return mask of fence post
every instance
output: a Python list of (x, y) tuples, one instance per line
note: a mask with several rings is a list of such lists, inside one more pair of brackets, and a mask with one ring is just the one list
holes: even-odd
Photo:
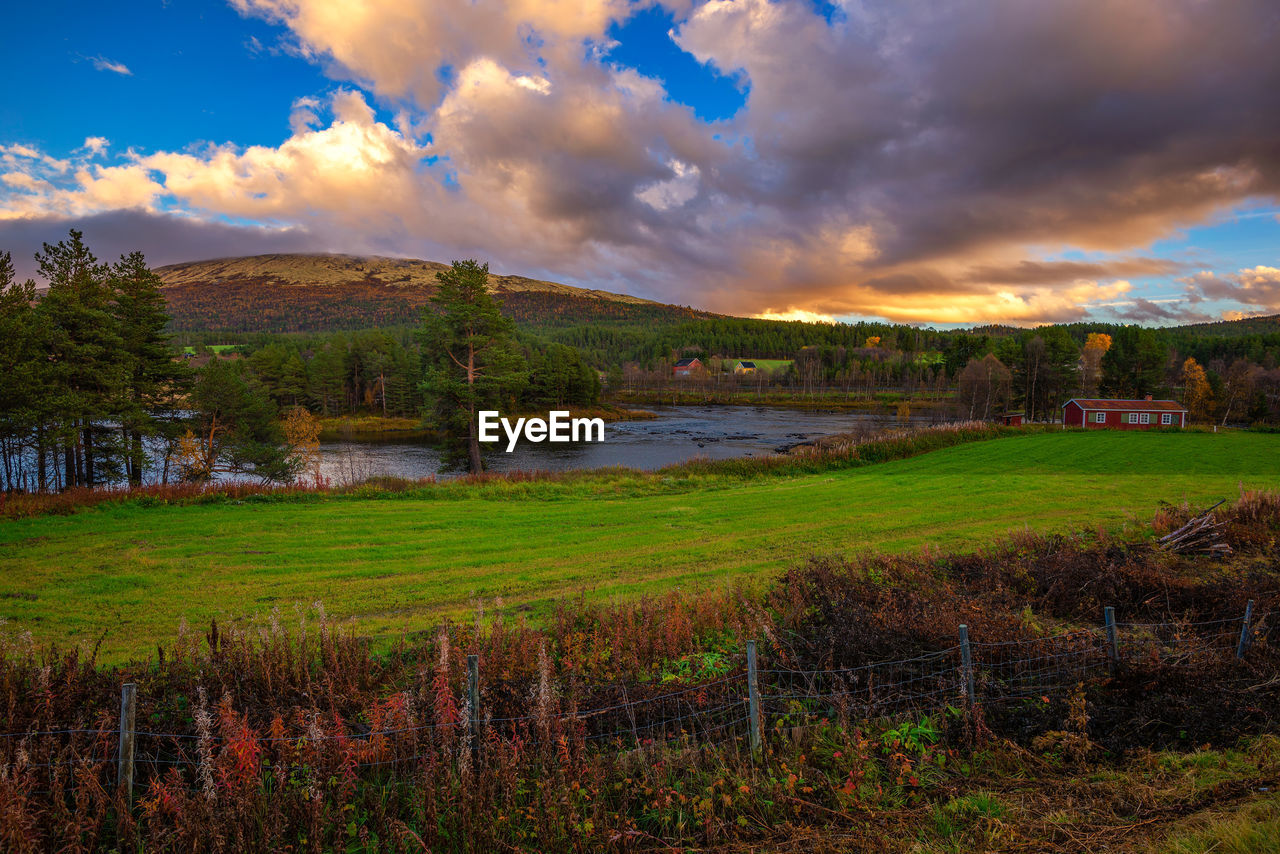
[(469, 713), (470, 719), (469, 724), (473, 747), (473, 751), (479, 751), (480, 718), (479, 703), (479, 667), (477, 654), (467, 655)]
[(1251, 644), (1251, 618), (1254, 605), (1254, 600), (1250, 599), (1247, 603), (1240, 636), (1237, 648), (1236, 655), (1237, 659), (1243, 659)]
[(762, 744), (762, 738), (759, 708), (759, 695), (757, 675), (757, 652), (756, 641), (750, 639), (747, 643), (747, 675), (750, 730), (750, 742), (753, 756), (760, 755)]
[(136, 720), (136, 683), (125, 683), (122, 685), (119, 740), (118, 749), (118, 785), (124, 789), (131, 808), (133, 794)]
[(1118, 634), (1115, 619), (1114, 606), (1105, 606), (1104, 611), (1104, 622), (1106, 631), (1108, 650), (1108, 655), (1112, 671), (1118, 667), (1119, 661)]
[(959, 635), (961, 655), (962, 673), (967, 700), (970, 706), (975, 705), (975, 691), (970, 644), (967, 625), (962, 623), (959, 627)]

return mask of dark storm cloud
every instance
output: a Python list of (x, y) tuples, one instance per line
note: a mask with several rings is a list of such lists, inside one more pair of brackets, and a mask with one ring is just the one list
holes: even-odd
[(726, 71), (743, 71), (752, 82), (748, 108), (733, 125), (751, 144), (752, 156), (721, 170), (724, 190), (782, 210), (802, 222), (818, 223), (836, 208), (875, 225), (878, 253), (853, 280), (874, 274), (874, 267), (979, 259), (965, 279), (1006, 284), (1050, 284), (1079, 278), (1161, 274), (1174, 265), (1136, 260), (1101, 265), (1051, 265), (1029, 259), (981, 263), (981, 259), (1041, 245), (1120, 250), (1136, 247), (1255, 194), (1275, 197), (1280, 186), (1280, 5), (1270, 0), (1212, 3), (1195, 0), (1058, 0), (1038, 3), (984, 0), (941, 4), (867, 3), (850, 10), (848, 23), (822, 28), (798, 5), (745, 2), (698, 14), (678, 33), (682, 45)]
[(0, 251), (11, 251), (19, 280), (37, 277), (34, 256), (45, 242), (55, 243), (66, 238), (71, 227), (83, 231), (87, 243), (101, 261), (111, 261), (128, 252), (143, 251), (152, 267), (187, 261), (278, 252), (322, 251), (327, 248), (301, 229), (274, 230), (257, 227), (205, 222), (190, 218), (152, 214), (141, 211), (117, 211), (77, 219), (47, 218), (0, 221)]
[(1120, 278), (1157, 275), (1172, 273), (1181, 269), (1182, 264), (1164, 259), (1148, 258), (1120, 259), (1103, 263), (1071, 262), (1041, 262), (1025, 260), (1009, 266), (981, 266), (971, 269), (965, 276), (966, 281), (979, 283), (1024, 285), (1055, 284), (1086, 279)]
[(1211, 315), (1174, 304), (1161, 304), (1142, 298), (1137, 298), (1130, 305), (1114, 308), (1112, 313), (1119, 320), (1135, 323), (1189, 323), (1206, 322), (1214, 319)]

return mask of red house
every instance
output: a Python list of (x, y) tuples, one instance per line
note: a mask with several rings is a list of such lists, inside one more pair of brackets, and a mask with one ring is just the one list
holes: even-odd
[(702, 362), (697, 358), (688, 358), (677, 361), (673, 367), (673, 375), (686, 377), (701, 374), (705, 370)]
[(1149, 396), (1141, 400), (1095, 399), (1072, 399), (1063, 405), (1063, 426), (1094, 428), (1129, 429), (1178, 428), (1185, 427), (1187, 410), (1177, 402), (1166, 400), (1152, 400)]

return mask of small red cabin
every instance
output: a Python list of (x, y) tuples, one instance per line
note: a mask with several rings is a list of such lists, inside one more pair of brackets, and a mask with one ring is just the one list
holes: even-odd
[(1024, 422), (1024, 413), (1018, 412), (1014, 413), (1005, 413), (999, 416), (1002, 426), (1022, 426)]
[(703, 373), (705, 370), (700, 359), (696, 358), (686, 358), (678, 361), (673, 367), (673, 375), (687, 377)]
[(1187, 410), (1175, 401), (1163, 400), (1153, 400), (1149, 397), (1140, 400), (1100, 399), (1071, 399), (1063, 407), (1063, 426), (1095, 428), (1127, 429), (1185, 428)]

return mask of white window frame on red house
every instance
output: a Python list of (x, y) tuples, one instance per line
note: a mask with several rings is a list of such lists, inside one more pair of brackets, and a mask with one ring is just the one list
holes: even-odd
[(1161, 413), (1161, 425), (1171, 425), (1173, 422), (1173, 413)]
[(1094, 423), (1106, 423), (1106, 413), (1102, 411), (1094, 412)]
[(1150, 413), (1145, 412), (1140, 414), (1140, 424), (1150, 424)]

